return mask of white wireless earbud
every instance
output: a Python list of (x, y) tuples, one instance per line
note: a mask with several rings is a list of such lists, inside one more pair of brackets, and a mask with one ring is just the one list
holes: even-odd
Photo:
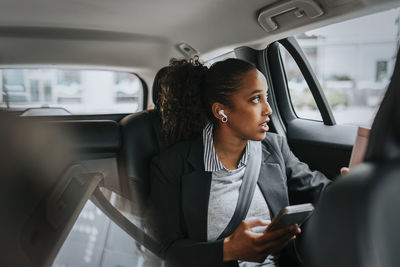
[(220, 110), (219, 109), (218, 114), (222, 116), (222, 119), (221, 119), (223, 123), (226, 123), (228, 121), (228, 117), (227, 116), (224, 112), (224, 110)]

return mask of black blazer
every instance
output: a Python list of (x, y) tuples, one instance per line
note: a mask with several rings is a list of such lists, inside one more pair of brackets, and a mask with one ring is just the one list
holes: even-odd
[[(237, 266), (237, 262), (223, 263), (223, 239), (211, 242), (207, 242), (207, 225), (208, 205), (212, 173), (204, 171), (202, 136), (193, 140), (181, 142), (171, 147), (153, 159), (151, 166), (151, 189), (149, 201), (149, 229), (160, 243), (160, 254), (164, 256), (167, 266)], [(310, 171), (307, 165), (299, 161), (290, 150), (284, 137), (271, 133), (267, 133), (266, 137), (262, 142), (262, 160), (258, 184), (267, 203), (272, 217), (276, 215), (282, 208), (290, 204), (313, 202), (317, 200), (321, 192), (330, 182), (322, 173), (315, 171)]]

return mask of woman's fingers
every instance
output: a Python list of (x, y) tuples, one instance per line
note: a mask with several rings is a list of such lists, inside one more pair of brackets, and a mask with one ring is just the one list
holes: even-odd
[(280, 252), (284, 247), (286, 247), (291, 240), (296, 239), (296, 235), (291, 235), (293, 236), (288, 236), (284, 238), (280, 239), (282, 240), (275, 241), (276, 243), (277, 244), (269, 249), (269, 254), (276, 254)]
[(296, 225), (292, 225), (287, 227), (282, 228), (269, 232), (265, 231), (262, 237), (259, 237), (265, 242), (273, 241), (279, 239), (287, 234), (289, 234), (292, 236), (298, 234), (302, 233), (301, 232), (300, 228)]
[(269, 221), (256, 219), (254, 220), (247, 220), (242, 222), (235, 232), (224, 240), (224, 260), (240, 259), (250, 261), (258, 261), (265, 258), (268, 254), (273, 254), (279, 252), (293, 238), (295, 238), (295, 235), (300, 233), (300, 228), (296, 225), (294, 225), (279, 229), (270, 232), (264, 231), (260, 233), (253, 232), (253, 228), (265, 226), (269, 225)]
[(291, 240), (296, 238), (296, 236), (294, 232), (293, 231), (289, 231), (282, 235), (280, 237), (265, 243), (264, 244), (263, 249), (265, 252), (266, 253), (271, 254), (275, 254), (281, 251)]
[(347, 167), (343, 167), (340, 169), (340, 173), (343, 174), (345, 174), (349, 172), (351, 170)]
[(238, 228), (234, 232), (233, 234), (228, 237), (224, 239), (224, 260), (239, 260), (237, 259), (254, 261), (259, 259), (263, 255), (259, 255), (259, 252), (263, 252), (258, 248), (262, 243), (257, 242), (258, 238), (264, 234), (252, 232), (252, 228), (256, 227), (265, 226), (264, 227), (268, 225), (269, 221), (257, 219), (252, 220), (242, 221)]

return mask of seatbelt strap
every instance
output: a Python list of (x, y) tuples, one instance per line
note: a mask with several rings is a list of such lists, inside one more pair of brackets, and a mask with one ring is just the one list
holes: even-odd
[(262, 151), (261, 142), (249, 141), (249, 154), (248, 161), (241, 186), (239, 192), (238, 200), (233, 216), (224, 230), (217, 239), (220, 239), (226, 237), (232, 234), (235, 230), (246, 217), (251, 203), (253, 198), (259, 175), (260, 171), (262, 155)]

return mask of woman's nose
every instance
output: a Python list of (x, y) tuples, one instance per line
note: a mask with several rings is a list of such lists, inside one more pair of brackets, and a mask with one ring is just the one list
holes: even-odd
[(270, 115), (272, 114), (272, 110), (268, 102), (265, 102), (264, 113), (269, 116)]

